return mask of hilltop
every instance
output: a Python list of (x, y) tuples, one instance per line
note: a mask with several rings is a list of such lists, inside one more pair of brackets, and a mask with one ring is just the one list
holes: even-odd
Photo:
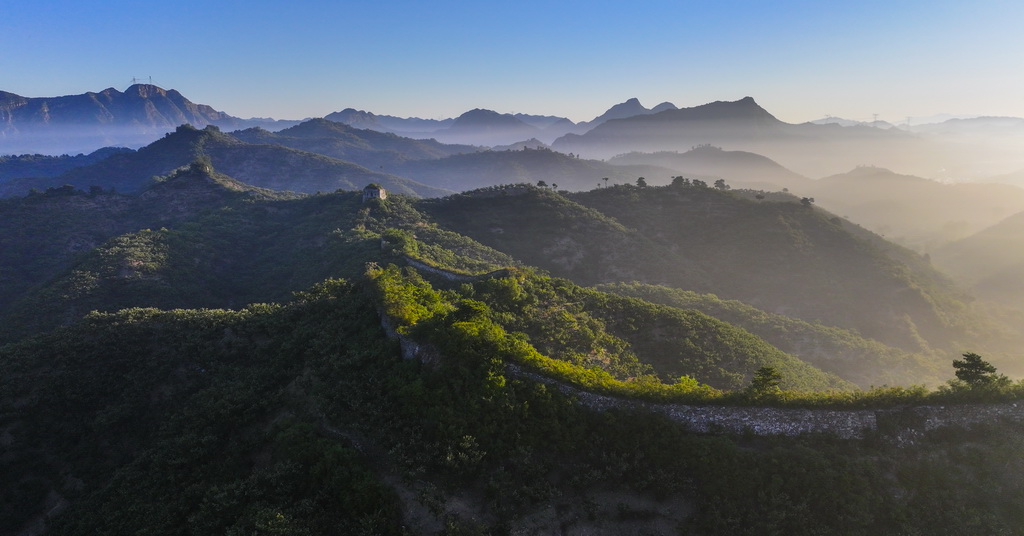
[(397, 165), (410, 160), (435, 159), (462, 153), (474, 152), (480, 149), (473, 146), (443, 144), (434, 140), (418, 140), (369, 129), (354, 128), (345, 124), (324, 119), (312, 119), (295, 126), (273, 133), (260, 128), (256, 128), (232, 132), (232, 136), (248, 143), (280, 145), (327, 156), (377, 170), (383, 169), (390, 170)]
[(723, 179), (734, 187), (778, 191), (784, 188), (802, 192), (811, 180), (786, 168), (767, 157), (746, 151), (729, 151), (710, 145), (701, 145), (684, 152), (628, 153), (613, 157), (607, 161), (615, 165), (654, 165), (670, 169), (689, 178), (697, 178), (712, 182), (717, 179)]

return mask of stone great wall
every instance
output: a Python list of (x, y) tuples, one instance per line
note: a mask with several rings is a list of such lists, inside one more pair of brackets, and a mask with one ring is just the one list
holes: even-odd
[[(539, 383), (553, 388), (595, 412), (612, 410), (660, 414), (696, 433), (751, 434), (761, 436), (795, 436), (805, 434), (824, 434), (843, 439), (860, 439), (873, 434), (880, 434), (904, 441), (912, 440), (917, 434), (944, 427), (959, 427), (967, 429), (980, 424), (992, 424), (1004, 421), (1024, 422), (1024, 401), (988, 404), (962, 404), (903, 406), (889, 408), (848, 410), (813, 408), (783, 408), (760, 406), (693, 405), (673, 403), (657, 403), (626, 399), (589, 392), (510, 363), (506, 365), (507, 374), (512, 378)], [(389, 336), (399, 341), (403, 358), (418, 360), (427, 363), (437, 363), (443, 359), (439, 351), (429, 345), (417, 342), (396, 332), (392, 323), (382, 314), (382, 325)]]
[[(584, 406), (596, 411), (619, 410), (660, 414), (694, 432), (702, 433), (749, 434), (764, 436), (793, 436), (805, 434), (825, 434), (844, 439), (860, 439), (872, 434), (880, 434), (902, 441), (913, 441), (914, 437), (927, 431), (945, 427), (958, 427), (968, 429), (976, 425), (997, 423), (1005, 421), (1024, 422), (1024, 401), (1002, 403), (929, 405), (866, 409), (783, 408), (759, 406), (692, 405), (672, 403), (657, 403), (626, 399), (589, 392), (509, 363), (506, 370), (510, 377), (547, 385), (576, 400)], [(398, 333), (389, 319), (381, 312), (382, 325), (389, 336), (399, 341), (403, 358), (438, 364), (443, 358), (438, 350)], [(469, 276), (430, 266), (406, 256), (405, 260), (416, 268), (452, 281), (469, 281), (494, 275)]]

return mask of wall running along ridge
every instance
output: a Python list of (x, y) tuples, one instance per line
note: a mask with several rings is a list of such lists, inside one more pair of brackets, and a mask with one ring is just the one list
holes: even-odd
[[(958, 427), (968, 429), (975, 425), (997, 423), (1001, 421), (1024, 422), (1024, 401), (988, 404), (966, 404), (903, 406), (890, 408), (849, 410), (742, 406), (691, 405), (672, 403), (658, 403), (625, 399), (588, 392), (508, 362), (505, 369), (510, 377), (551, 386), (588, 408), (597, 411), (613, 410), (658, 413), (694, 432), (703, 433), (752, 434), (762, 436), (795, 436), (805, 434), (825, 434), (844, 439), (857, 439), (878, 433), (892, 438), (901, 443), (912, 442), (924, 432), (944, 427)], [(415, 359), (425, 363), (437, 364), (444, 359), (437, 349), (398, 333), (390, 319), (381, 311), (382, 325), (389, 336), (399, 341), (404, 359)], [(407, 262), (417, 268), (454, 281), (468, 281), (491, 275), (471, 276), (449, 272), (406, 257)]]

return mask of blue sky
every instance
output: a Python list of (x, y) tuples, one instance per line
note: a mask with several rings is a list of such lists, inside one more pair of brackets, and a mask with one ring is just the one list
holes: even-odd
[(564, 116), (587, 121), (614, 104), (635, 96), (649, 107), (668, 100), (682, 107), (749, 96), (784, 121), (799, 122), (830, 115), (870, 121), (874, 113), (891, 122), (940, 113), (1024, 116), (1024, 34), (1019, 28), (1024, 2), (897, 1), (796, 2), (680, 1), (591, 2), (311, 1), (218, 0), (163, 2), (0, 1), (0, 89), (28, 97), (67, 95), (114, 87), (123, 91), (134, 77), (149, 78), (162, 87), (177, 89), (190, 99), (240, 117), (312, 118), (348, 107), (401, 116), (451, 117), (473, 108)]

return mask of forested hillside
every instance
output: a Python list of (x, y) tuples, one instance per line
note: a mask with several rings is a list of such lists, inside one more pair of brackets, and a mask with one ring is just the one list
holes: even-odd
[[(3, 306), (0, 310), (0, 436), (3, 445), (0, 526), (31, 534), (157, 533), (162, 534), (489, 534), (562, 528), (567, 533), (843, 534), (923, 530), (933, 534), (1013, 532), (1024, 518), (1014, 501), (1024, 477), (1012, 461), (1022, 449), (1020, 424), (916, 432), (907, 443), (906, 423), (893, 416), (860, 439), (703, 435), (632, 405), (595, 412), (576, 393), (592, 393), (627, 402), (803, 408), (882, 408), (1018, 399), (1022, 387), (993, 373), (982, 387), (959, 379), (934, 392), (912, 385), (951, 377), (945, 338), (903, 327), (938, 322), (957, 337), (972, 311), (955, 300), (956, 290), (908, 252), (796, 200), (769, 201), (681, 182), (665, 187), (616, 186), (571, 196), (528, 185), (494, 187), (434, 200), (395, 195), (364, 202), (360, 193), (286, 194), (255, 188), (220, 172), (213, 157), (202, 157), (131, 194), (67, 187), (1, 201)], [(870, 296), (906, 319), (873, 340), (866, 335), (879, 311), (856, 305)], [(697, 291), (729, 296), (726, 285), (771, 312)], [(886, 301), (861, 285), (882, 285), (904, 301)], [(982, 460), (955, 473), (946, 469), (969, 455)], [(955, 515), (963, 501), (972, 501), (972, 517)], [(841, 268), (844, 283), (819, 274)], [(784, 271), (808, 288), (785, 286)], [(929, 307), (919, 307), (904, 296), (917, 294)], [(618, 282), (662, 282), (663, 288)], [(864, 391), (884, 383), (902, 387)]]

